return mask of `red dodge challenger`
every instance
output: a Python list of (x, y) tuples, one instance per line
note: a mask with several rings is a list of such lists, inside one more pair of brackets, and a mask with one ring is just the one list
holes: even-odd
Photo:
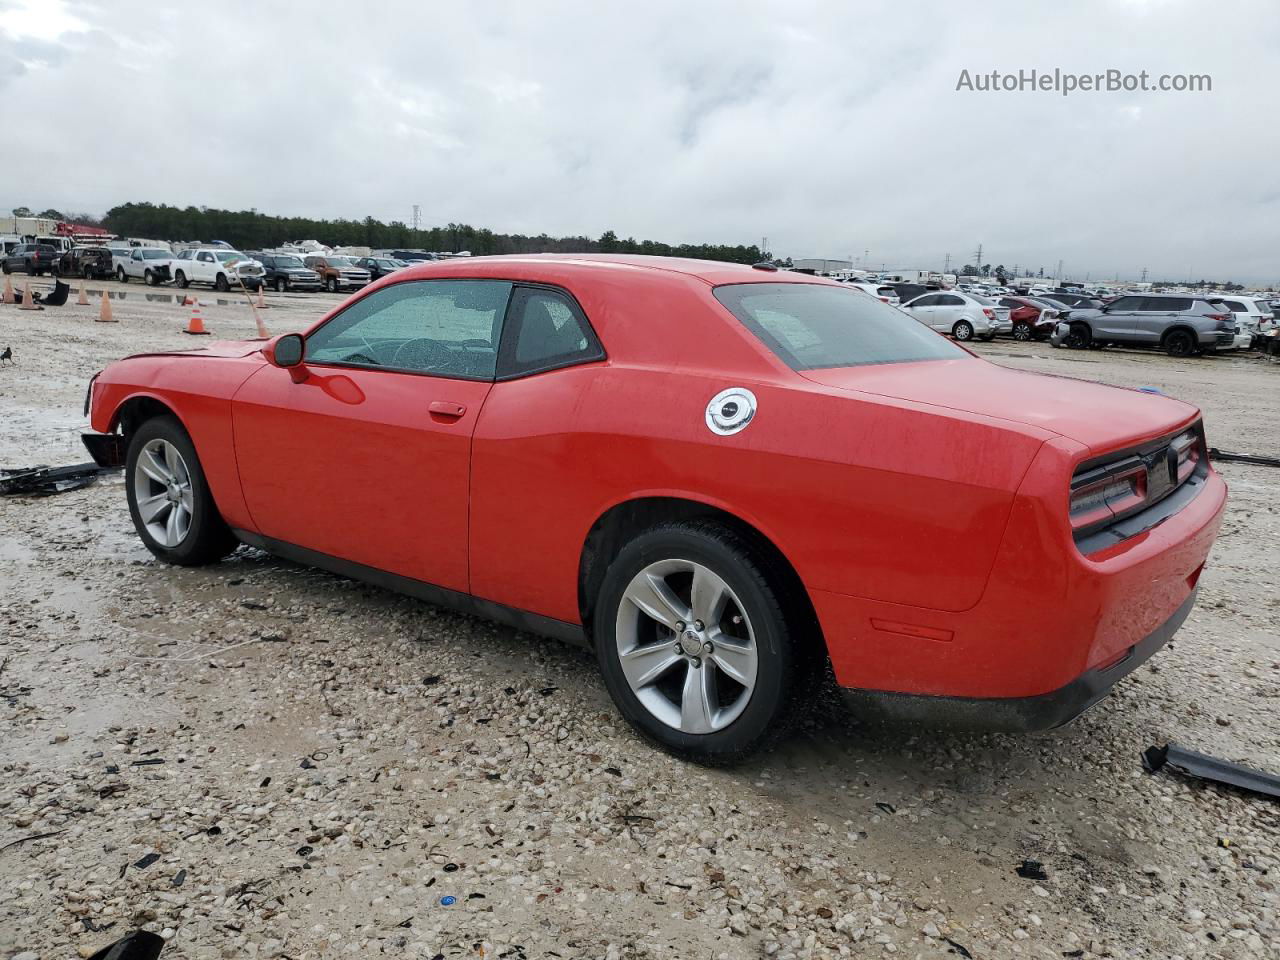
[(1076, 717), (1166, 642), (1188, 615), (1225, 506), (1226, 485), (1209, 463), (1198, 409), (1164, 396), (1006, 369), (982, 360), (890, 306), (824, 279), (752, 266), (647, 257), (522, 256), (433, 262), (391, 274), (343, 303), (303, 334), (131, 357), (109, 366), (90, 382), (91, 451), (100, 463), (125, 465), (128, 506), (142, 541), (160, 559), (185, 566), (217, 562), (240, 543), (544, 634), (590, 645), (617, 707), (642, 734), (675, 753), (709, 763), (742, 758), (782, 731), (828, 673), (861, 708), (904, 719), (1013, 730), (1050, 728)]

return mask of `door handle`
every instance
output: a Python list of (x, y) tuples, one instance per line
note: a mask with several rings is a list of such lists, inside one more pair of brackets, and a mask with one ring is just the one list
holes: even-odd
[(457, 402), (447, 401), (432, 401), (429, 406), (429, 413), (436, 418), (448, 420), (458, 420), (466, 413), (466, 406)]

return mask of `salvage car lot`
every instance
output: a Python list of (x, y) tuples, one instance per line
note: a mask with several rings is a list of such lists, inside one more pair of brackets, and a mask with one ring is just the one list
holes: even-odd
[[(1266, 801), (1141, 773), (1140, 750), (1169, 740), (1265, 768), (1280, 769), (1280, 613), (1271, 580), (1278, 534), (1274, 469), (1224, 464), (1232, 499), (1195, 611), (1172, 644), (1087, 716), (1061, 731), (1020, 738), (864, 726), (826, 705), (803, 734), (743, 768), (709, 773), (651, 751), (615, 716), (587, 654), (243, 550), (218, 567), (184, 571), (155, 564), (133, 534), (118, 479), (50, 499), (0, 501), (0, 612), (9, 628), (0, 648), (0, 710), (7, 783), (0, 791), (0, 844), (62, 830), (0, 851), (0, 956), (99, 946), (138, 924), (171, 932), (181, 956), (306, 956), (378, 951), (409, 956), (721, 956), (878, 954), (1004, 956), (1275, 956), (1280, 824)], [(130, 291), (112, 303), (119, 324), (93, 324), (97, 306), (26, 313), (0, 307), (0, 345), (12, 345), (17, 365), (0, 371), (6, 428), (0, 436), (0, 466), (80, 461), (84, 382), (110, 359), (144, 349), (202, 344), (180, 334), (188, 313), (167, 294)], [(1244, 356), (1189, 359), (1000, 342), (975, 348), (998, 364), (1160, 390), (1201, 404), (1211, 445), (1280, 456), (1280, 430), (1265, 416), (1280, 369)], [(274, 333), (303, 328), (339, 297), (269, 298), (264, 320)], [(217, 337), (249, 337), (255, 325), (242, 298), (204, 303), (205, 322)], [(1025, 858), (1043, 862), (1048, 880), (1027, 880), (1013, 873)]]

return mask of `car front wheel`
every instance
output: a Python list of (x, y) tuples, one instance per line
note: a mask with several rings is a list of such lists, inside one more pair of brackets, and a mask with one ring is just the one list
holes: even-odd
[(275, 292), (280, 293), (287, 291), (287, 282), (283, 277), (277, 276), (275, 279), (273, 284)]
[(953, 327), (952, 332), (955, 339), (959, 341), (968, 341), (972, 339), (974, 335), (974, 327), (967, 321), (959, 321)]
[(185, 289), (189, 286), (189, 282), (184, 272), (180, 270), (175, 274), (175, 283), (181, 288)]
[(337, 279), (333, 277), (329, 277), (326, 282), (326, 289), (331, 293), (339, 293), (339, 287)]
[(120, 283), (128, 283), (128, 276), (121, 266), (117, 271), (117, 277)]
[(126, 487), (129, 509), (137, 531), (145, 546), (158, 558), (172, 564), (194, 566), (215, 562), (235, 549), (236, 539), (218, 513), (190, 438), (179, 422), (170, 415), (150, 419), (141, 425), (131, 438), (126, 459)]
[(225, 274), (219, 273), (215, 280), (214, 286), (217, 291), (222, 292), (227, 292), (230, 288), (227, 276)]
[(597, 657), (607, 688), (624, 717), (645, 737), (678, 756), (710, 765), (735, 762), (758, 750), (785, 731), (796, 716), (801, 694), (814, 670), (790, 633), (789, 600), (780, 590), (782, 580), (760, 563), (750, 545), (730, 529), (710, 521), (671, 523), (646, 532), (626, 545), (606, 572), (593, 620)]

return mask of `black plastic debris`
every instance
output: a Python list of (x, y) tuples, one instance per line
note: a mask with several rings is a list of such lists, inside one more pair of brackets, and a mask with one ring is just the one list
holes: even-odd
[(1233, 786), (1246, 791), (1273, 798), (1280, 799), (1280, 777), (1183, 748), (1173, 744), (1168, 744), (1163, 747), (1149, 747), (1143, 754), (1143, 765), (1152, 774), (1167, 768), (1183, 775)]
[(304, 757), (300, 763), (300, 769), (315, 769), (315, 765), (309, 757)]
[(94, 953), (88, 960), (157, 960), (165, 943), (159, 935), (145, 931), (135, 931)]
[(33, 496), (46, 496), (84, 488), (96, 482), (100, 476), (119, 471), (120, 467), (101, 467), (95, 463), (85, 463), (61, 467), (52, 467), (45, 465), (21, 468), (0, 469), (0, 496), (20, 495)]
[(1015, 869), (1016, 874), (1022, 878), (1037, 881), (1048, 881), (1048, 876), (1040, 861), (1029, 859), (1024, 859), (1021, 865)]
[(896, 808), (891, 803), (883, 802), (876, 802), (875, 806), (883, 812), (887, 814), (892, 814), (896, 813)]
[(297, 855), (304, 858), (310, 856), (313, 852), (313, 847), (305, 845), (298, 848), (296, 852)]
[(955, 953), (965, 960), (973, 960), (973, 955), (966, 947), (948, 937), (944, 937), (944, 939), (951, 949), (951, 951)]
[(1227, 452), (1212, 447), (1208, 450), (1210, 459), (1223, 462), (1235, 462), (1272, 467), (1280, 467), (1280, 458), (1274, 457)]
[(173, 887), (179, 887), (183, 885), (187, 876), (187, 872), (185, 868), (179, 870), (177, 874), (172, 878), (171, 883)]
[(440, 683), (441, 679), (440, 675), (427, 675), (422, 680), (423, 685), (430, 686)]
[(150, 853), (145, 855), (133, 864), (135, 869), (144, 869), (155, 863), (160, 859), (160, 855), (156, 853)]
[(143, 766), (158, 765), (166, 762), (163, 758), (153, 757), (154, 758), (149, 758), (132, 761), (130, 765), (136, 767)]

